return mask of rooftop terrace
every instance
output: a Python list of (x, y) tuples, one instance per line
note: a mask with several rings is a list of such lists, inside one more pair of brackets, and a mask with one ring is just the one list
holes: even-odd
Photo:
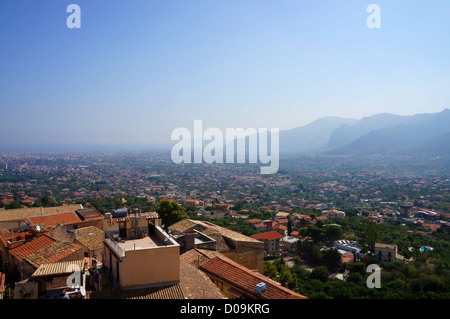
[(124, 241), (118, 242), (117, 243), (122, 250), (124, 251), (140, 249), (152, 248), (156, 247), (165, 246), (165, 243), (156, 236), (154, 235), (149, 235), (151, 236), (135, 239), (125, 239)]

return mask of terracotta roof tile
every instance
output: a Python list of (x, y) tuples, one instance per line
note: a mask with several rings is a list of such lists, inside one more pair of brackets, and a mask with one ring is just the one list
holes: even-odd
[(83, 248), (81, 246), (66, 242), (55, 241), (55, 242), (23, 258), (29, 263), (35, 267), (38, 267), (43, 264), (48, 263), (53, 263), (58, 261), (68, 256)]
[(184, 294), (188, 299), (223, 299), (224, 297), (218, 288), (210, 279), (210, 278), (197, 268), (191, 264), (180, 259), (180, 284)]
[(25, 260), (35, 267), (39, 267), (41, 264), (55, 262), (81, 249), (81, 246), (70, 243), (56, 241), (55, 239), (45, 234), (16, 248), (10, 250), (10, 254), (17, 258), (19, 260)]
[[(210, 274), (227, 282), (236, 288), (259, 299), (285, 299), (296, 298), (305, 299), (307, 298), (284, 287), (272, 280), (256, 272), (254, 272), (239, 264), (226, 258), (215, 257), (200, 265), (200, 269), (204, 271), (208, 274)], [(262, 282), (266, 283), (266, 290), (259, 294), (256, 290), (256, 285)]]
[(65, 213), (55, 214), (43, 216), (31, 217), (27, 218), (27, 221), (31, 224), (29, 225), (34, 225), (43, 224), (47, 226), (52, 226), (56, 224), (61, 224), (63, 225), (79, 223), (82, 221), (75, 212), (69, 212)]
[(30, 231), (25, 231), (27, 232), (16, 232), (18, 233), (13, 232), (9, 232), (0, 236), (0, 240), (5, 248), (7, 245), (7, 241), (9, 240), (16, 241), (23, 240), (31, 238), (32, 234)]
[(201, 264), (206, 261), (217, 256), (223, 257), (224, 258), (228, 258), (224, 256), (224, 255), (217, 251), (205, 249), (194, 248), (180, 255), (180, 260), (189, 264), (196, 266), (200, 263)]
[(0, 210), (0, 221), (4, 221), (23, 220), (28, 217), (31, 217), (45, 215), (55, 214), (67, 212), (72, 212), (76, 210), (81, 208), (81, 205), (71, 205), (51, 207), (37, 207), (14, 209), (4, 210)]
[(103, 246), (104, 236), (104, 232), (96, 227), (94, 226), (87, 226), (89, 227), (84, 227), (76, 230), (75, 233), (75, 240), (77, 241), (84, 246), (85, 246), (90, 249), (95, 249), (102, 248)]
[(10, 250), (10, 254), (17, 258), (18, 260), (22, 260), (29, 255), (43, 248), (48, 246), (56, 241), (55, 239), (45, 234), (22, 245), (16, 248)]
[(128, 290), (120, 289), (111, 290), (95, 291), (87, 291), (85, 299), (186, 299), (181, 288), (180, 284), (175, 284), (175, 285), (160, 287), (156, 287), (137, 289), (126, 289)]
[(248, 219), (250, 220), (245, 221), (250, 223), (253, 224), (260, 223), (263, 221), (259, 219)]
[(250, 236), (253, 238), (259, 240), (274, 240), (283, 238), (284, 236), (279, 233), (280, 232), (275, 231), (272, 231), (268, 232), (258, 234), (252, 235)]

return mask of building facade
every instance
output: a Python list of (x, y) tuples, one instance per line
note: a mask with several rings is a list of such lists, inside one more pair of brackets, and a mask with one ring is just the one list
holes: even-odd
[(379, 243), (375, 243), (375, 257), (380, 261), (385, 262), (389, 262), (394, 261), (401, 258), (397, 251), (397, 245), (391, 245)]

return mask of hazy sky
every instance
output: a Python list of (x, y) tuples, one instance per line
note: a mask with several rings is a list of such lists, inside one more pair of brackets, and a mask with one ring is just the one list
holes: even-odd
[[(151, 1), (55, 0), (37, 1), (1, 0), (0, 8), (0, 145), (9, 144), (152, 143), (170, 139), (171, 131), (178, 127), (192, 128), (194, 119), (202, 119), (204, 127), (245, 127), (287, 129), (304, 125), (322, 116), (330, 115), (357, 118), (383, 112), (410, 114), (440, 111), (450, 105), (450, 2), (446, 0), (426, 1), (302, 0), (167, 0)], [(73, 2), (81, 7), (81, 29), (68, 29), (66, 7)], [(373, 2), (381, 7), (381, 29), (368, 29), (366, 7)]]

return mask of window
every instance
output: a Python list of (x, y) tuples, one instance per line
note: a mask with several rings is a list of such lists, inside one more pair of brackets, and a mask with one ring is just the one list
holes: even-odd
[(122, 238), (126, 238), (127, 236), (126, 226), (126, 222), (124, 221), (120, 221), (119, 224), (119, 236)]

